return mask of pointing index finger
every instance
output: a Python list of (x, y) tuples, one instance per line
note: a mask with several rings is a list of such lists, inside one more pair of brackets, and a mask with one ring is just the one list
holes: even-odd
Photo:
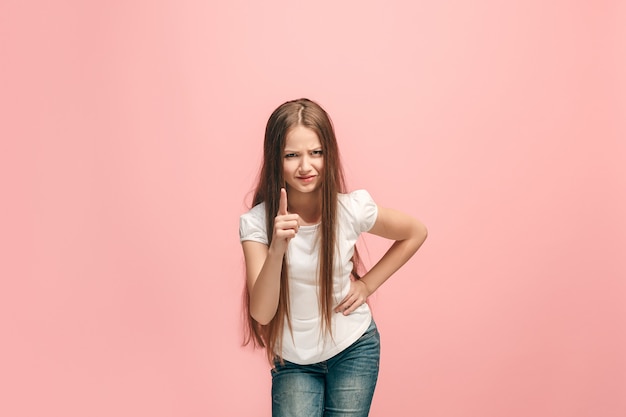
[(280, 192), (279, 211), (278, 215), (286, 215), (288, 214), (287, 207), (288, 207), (287, 200), (287, 194), (285, 188), (281, 188)]

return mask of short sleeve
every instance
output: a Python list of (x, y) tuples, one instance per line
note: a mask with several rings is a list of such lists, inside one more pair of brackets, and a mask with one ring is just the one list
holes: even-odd
[(240, 216), (239, 228), (240, 240), (241, 242), (246, 241), (254, 241), (268, 245), (268, 241), (266, 227), (264, 204), (259, 204), (248, 212)]
[(350, 193), (351, 204), (356, 221), (359, 228), (359, 232), (361, 233), (369, 231), (374, 225), (377, 219), (378, 211), (378, 207), (370, 195), (366, 190), (357, 190)]

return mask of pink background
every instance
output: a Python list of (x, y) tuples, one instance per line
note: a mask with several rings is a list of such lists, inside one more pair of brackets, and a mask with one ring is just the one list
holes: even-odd
[[(305, 96), (319, 101), (334, 118), (351, 188), (367, 188), (379, 203), (412, 213), (427, 223), (431, 236), (417, 256), (373, 296), (372, 303), (383, 338), (382, 368), (371, 416), (512, 417), (623, 417), (626, 413), (626, 66), (626, 8), (621, 1), (296, 1), (115, 1), (105, 2), (4, 0), (0, 5), (0, 180), (2, 196), (0, 236), (0, 416), (270, 416), (269, 373), (261, 352), (241, 348), (240, 298), (243, 284), (242, 256), (238, 239), (238, 215), (246, 209), (259, 165), (264, 125), (270, 112), (285, 100)], [(370, 237), (367, 241), (368, 260), (379, 256), (386, 244)]]

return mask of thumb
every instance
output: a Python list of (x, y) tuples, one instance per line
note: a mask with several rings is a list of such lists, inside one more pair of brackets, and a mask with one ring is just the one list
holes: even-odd
[(280, 192), (279, 211), (278, 215), (284, 215), (288, 214), (287, 207), (288, 207), (287, 198), (287, 194), (285, 188), (281, 188)]

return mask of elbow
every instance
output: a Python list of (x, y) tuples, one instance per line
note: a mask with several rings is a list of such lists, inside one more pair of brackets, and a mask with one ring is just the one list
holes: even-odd
[(276, 294), (270, 287), (268, 291), (267, 285), (259, 285), (257, 281), (252, 287), (249, 293), (250, 295), (248, 301), (249, 315), (254, 321), (261, 325), (267, 325), (272, 321), (278, 310), (279, 302), (279, 289), (277, 289)]
[(414, 232), (413, 234), (414, 240), (417, 244), (417, 248), (421, 247), (421, 246), (424, 242), (428, 236), (428, 230), (424, 224), (419, 221), (416, 221), (414, 228)]
[(263, 318), (265, 317), (260, 317), (258, 318), (254, 316), (251, 317), (259, 324), (263, 326), (267, 325), (271, 322), (271, 318), (269, 319)]
[(267, 314), (267, 312), (264, 312), (254, 311), (251, 307), (250, 312), (250, 316), (259, 324), (263, 326), (269, 324), (272, 320), (275, 314)]
[(421, 239), (422, 243), (425, 241), (428, 236), (428, 230), (425, 225), (421, 224)]

